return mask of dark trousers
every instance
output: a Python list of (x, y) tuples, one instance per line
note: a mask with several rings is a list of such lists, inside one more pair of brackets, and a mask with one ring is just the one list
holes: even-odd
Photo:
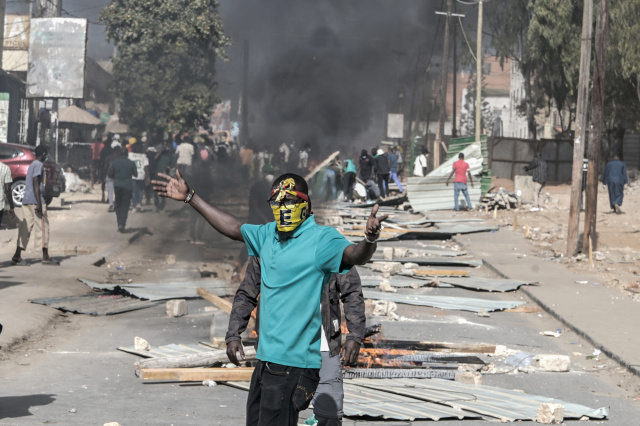
[(132, 196), (132, 187), (124, 187), (114, 186), (115, 204), (115, 210), (117, 219), (117, 223), (120, 228), (120, 226), (124, 227), (126, 226), (127, 218)]
[(620, 182), (608, 182), (607, 186), (609, 195), (611, 209), (613, 210), (615, 205), (621, 206), (623, 201), (624, 191), (624, 183)]
[(381, 197), (385, 197), (389, 195), (388, 189), (388, 185), (387, 183), (389, 179), (389, 175), (388, 173), (386, 174), (377, 174), (378, 184), (379, 189), (380, 191), (380, 195)]
[(353, 201), (353, 190), (356, 180), (356, 174), (353, 172), (348, 172), (344, 174), (343, 180), (344, 192), (346, 200), (351, 201)]
[(307, 408), (311, 401), (319, 382), (319, 369), (298, 368), (263, 361), (259, 361), (252, 376), (247, 402), (246, 415), (246, 426), (297, 426), (299, 412)]

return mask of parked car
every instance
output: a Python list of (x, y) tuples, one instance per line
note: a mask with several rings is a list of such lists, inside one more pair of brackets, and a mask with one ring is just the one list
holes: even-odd
[[(15, 206), (22, 206), (22, 200), (24, 196), (26, 185), (25, 181), (29, 165), (36, 159), (34, 147), (28, 145), (24, 145), (7, 143), (0, 143), (0, 161), (4, 163), (10, 167), (13, 182), (11, 188), (12, 196)], [(65, 191), (65, 180), (62, 168), (54, 162), (47, 161), (44, 163), (45, 175), (45, 188), (44, 197), (47, 205), (49, 205), (53, 198), (58, 196)]]

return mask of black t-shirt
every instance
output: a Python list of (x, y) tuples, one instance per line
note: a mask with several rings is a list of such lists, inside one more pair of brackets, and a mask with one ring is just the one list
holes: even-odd
[(370, 177), (372, 173), (373, 165), (373, 159), (371, 156), (367, 155), (365, 156), (361, 156), (359, 160), (360, 171), (360, 175), (365, 178)]

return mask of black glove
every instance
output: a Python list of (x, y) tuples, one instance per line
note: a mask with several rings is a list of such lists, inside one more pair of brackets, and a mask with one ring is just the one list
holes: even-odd
[(245, 360), (245, 356), (242, 343), (238, 340), (228, 342), (226, 351), (228, 357), (231, 362), (237, 366), (240, 366), (240, 362), (237, 358), (237, 352), (241, 352), (240, 353), (242, 360)]

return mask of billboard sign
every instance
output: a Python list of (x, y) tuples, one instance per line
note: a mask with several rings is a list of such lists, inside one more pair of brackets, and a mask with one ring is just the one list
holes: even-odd
[(87, 20), (75, 18), (40, 18), (31, 20), (29, 50), (29, 65), (27, 75), (27, 98), (71, 98), (80, 99), (84, 97), (85, 74), (87, 42)]
[(29, 45), (30, 23), (30, 15), (5, 15), (4, 39), (3, 46), (4, 50), (28, 50)]
[(387, 137), (392, 138), (403, 138), (404, 122), (404, 114), (393, 114), (389, 113), (388, 116), (387, 133)]

